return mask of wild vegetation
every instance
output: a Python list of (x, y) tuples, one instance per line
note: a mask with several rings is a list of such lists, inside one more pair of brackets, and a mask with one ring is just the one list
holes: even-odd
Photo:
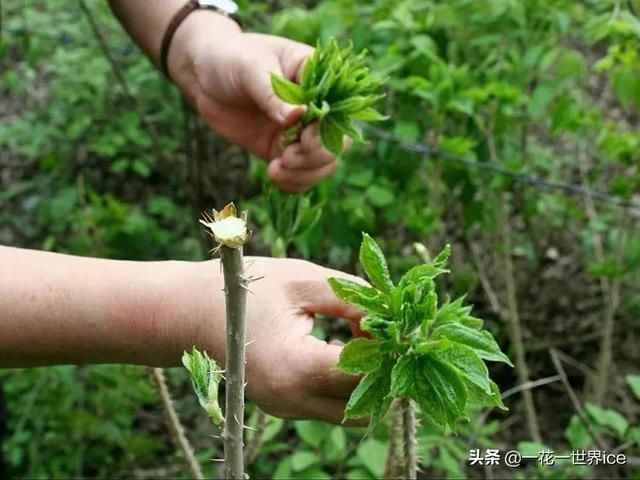
[[(246, 253), (297, 256), (360, 275), (372, 270), (358, 258), (364, 231), (384, 250), (390, 280), (429, 260), (422, 256), (451, 244), (450, 274), (427, 286), (427, 296), (467, 317), (470, 311), (455, 299), (462, 296), (516, 367), (490, 362), (487, 367), (509, 411), (475, 406), (464, 410), (470, 422), (456, 421), (456, 436), (425, 416), (417, 427), (417, 460), (425, 476), (472, 477), (515, 475), (507, 466), (469, 466), (470, 449), (519, 450), (523, 455), (551, 448), (558, 455), (589, 448), (625, 452), (630, 461), (625, 467), (577, 466), (558, 460), (553, 467), (528, 463), (521, 477), (632, 477), (638, 474), (640, 451), (639, 319), (640, 315), (640, 3), (636, 0), (413, 0), (244, 2), (245, 26), (314, 44), (334, 38), (358, 52), (366, 48), (368, 69), (385, 83), (376, 108), (390, 119), (362, 129), (366, 141), (343, 155), (339, 171), (304, 197), (294, 196), (275, 216), (271, 211), (281, 193), (266, 188), (266, 165), (212, 136), (171, 86), (136, 49), (101, 2), (8, 1), (2, 2), (0, 50), (0, 243), (105, 258), (206, 260), (210, 242), (196, 221), (200, 212), (233, 200), (251, 211), (255, 234)], [(165, 428), (158, 397), (144, 369), (130, 366), (80, 366), (0, 372), (9, 415), (3, 446), (9, 476), (21, 477), (174, 478), (188, 473)], [(400, 401), (372, 430), (306, 421), (286, 421), (262, 415), (250, 402), (247, 406), (247, 432), (250, 477), (369, 479), (402, 475), (398, 449)], [(221, 475), (222, 442), (214, 440), (216, 410), (201, 411), (184, 368), (165, 371), (172, 396), (205, 476)], [(321, 338), (349, 340), (348, 327), (320, 317), (314, 333)]]

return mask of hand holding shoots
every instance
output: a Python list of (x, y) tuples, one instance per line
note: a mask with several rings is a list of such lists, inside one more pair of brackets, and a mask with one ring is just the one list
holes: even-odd
[(365, 234), (360, 251), (360, 261), (371, 282), (371, 286), (365, 286), (348, 280), (335, 278), (330, 279), (330, 284), (336, 296), (368, 313), (361, 323), (361, 329), (372, 335), (372, 339), (358, 338), (351, 341), (344, 347), (337, 368), (354, 375), (366, 374), (352, 394), (345, 412), (345, 419), (371, 416), (374, 424), (384, 416), (393, 398), (412, 398), (435, 423), (455, 431), (457, 421), (466, 417), (466, 409), (469, 404), (504, 407), (497, 385), (490, 380), (485, 361), (499, 361), (512, 365), (488, 331), (482, 329), (482, 320), (471, 316), (471, 307), (463, 305), (463, 298), (440, 303), (435, 288), (434, 278), (449, 271), (445, 268), (450, 252), (449, 245), (431, 262), (411, 268), (396, 285), (392, 282), (384, 255), (373, 239)]
[(357, 141), (364, 141), (362, 134), (355, 121), (381, 121), (387, 118), (371, 107), (385, 95), (377, 94), (383, 82), (370, 74), (370, 70), (365, 64), (366, 50), (353, 56), (353, 45), (342, 49), (334, 38), (325, 43), (318, 42), (315, 52), (305, 63), (299, 85), (276, 75), (271, 75), (272, 86), (276, 95), (287, 103), (306, 106), (306, 112), (299, 124), (286, 131), (284, 141), (286, 145), (297, 141), (303, 128), (314, 122), (319, 122), (321, 140), (325, 148), (338, 157), (342, 152), (344, 134)]

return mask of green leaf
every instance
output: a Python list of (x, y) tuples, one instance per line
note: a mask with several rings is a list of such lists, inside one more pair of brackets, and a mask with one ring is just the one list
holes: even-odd
[(464, 418), (468, 393), (463, 381), (455, 369), (428, 356), (422, 356), (417, 359), (416, 364), (412, 398), (418, 403), (424, 413), (432, 417), (435, 422), (443, 426), (447, 425), (455, 432), (457, 419)]
[(379, 477), (373, 474), (368, 470), (362, 467), (358, 467), (348, 471), (345, 476), (345, 480), (376, 480), (381, 477)]
[(335, 295), (342, 300), (361, 309), (366, 312), (384, 315), (388, 314), (388, 308), (384, 295), (376, 289), (359, 284), (349, 280), (337, 278), (330, 278), (328, 281)]
[(449, 343), (447, 342), (438, 346), (429, 353), (433, 358), (458, 370), (459, 374), (465, 377), (465, 379), (474, 384), (479, 388), (489, 394), (491, 393), (491, 388), (488, 369), (482, 360), (473, 349), (458, 343)]
[[(361, 418), (371, 414), (377, 409), (381, 409), (389, 392), (391, 367), (390, 363), (383, 360), (381, 366), (377, 369), (367, 374), (360, 382), (353, 391), (346, 407), (345, 414), (345, 419)], [(379, 417), (386, 412), (378, 412)]]
[(327, 424), (322, 422), (309, 420), (310, 421), (297, 421), (294, 423), (294, 427), (299, 437), (306, 443), (314, 447), (318, 447), (329, 432), (330, 426)]
[(365, 141), (361, 130), (359, 126), (358, 126), (347, 116), (339, 113), (335, 113), (332, 109), (326, 118), (330, 118), (343, 133), (344, 134), (359, 142), (363, 142)]
[(323, 450), (325, 454), (325, 457), (328, 462), (339, 463), (347, 457), (349, 453), (347, 449), (347, 439), (345, 429), (341, 427), (333, 427), (329, 435), (325, 440), (323, 444)]
[(220, 368), (214, 360), (210, 358), (206, 352), (201, 352), (193, 346), (192, 353), (184, 352), (182, 358), (182, 362), (185, 368), (189, 371), (192, 384), (197, 396), (200, 406), (206, 411), (212, 422), (216, 425), (221, 424), (224, 420), (223, 414), (218, 401), (218, 388), (222, 377)]
[(360, 320), (360, 327), (362, 331), (370, 333), (376, 338), (383, 340), (390, 340), (395, 337), (396, 328), (395, 324), (389, 320), (373, 315), (368, 315)]
[(456, 431), (456, 424), (457, 420), (465, 417), (465, 409), (467, 402), (467, 390), (462, 379), (457, 371), (452, 367), (444, 363), (440, 362), (429, 356), (418, 357), (417, 364), (415, 390), (416, 394), (413, 398), (422, 408), (426, 400), (429, 404), (433, 403), (433, 399), (426, 399), (421, 395), (418, 394), (418, 384), (424, 384), (426, 380), (429, 382), (440, 405), (440, 411), (443, 412), (447, 423), (452, 430)]
[(391, 379), (390, 394), (394, 397), (401, 397), (411, 395), (415, 378), (416, 360), (415, 355), (410, 354), (406, 354), (401, 357), (394, 366), (391, 373)]
[(293, 472), (299, 472), (308, 468), (320, 462), (320, 458), (317, 453), (308, 451), (300, 451), (294, 453), (291, 457), (291, 467)]
[(360, 249), (359, 256), (360, 262), (371, 282), (378, 289), (388, 293), (394, 288), (393, 282), (391, 280), (386, 260), (383, 253), (377, 243), (367, 234), (363, 233), (363, 238)]
[(591, 403), (585, 403), (585, 409), (590, 418), (599, 425), (610, 429), (617, 433), (619, 437), (622, 437), (629, 426), (629, 422), (617, 411), (610, 409), (605, 409)]
[(376, 110), (372, 108), (367, 108), (350, 116), (355, 120), (359, 120), (369, 122), (376, 122), (385, 121), (389, 119), (390, 117), (380, 113)]
[(289, 457), (281, 461), (278, 465), (273, 473), (273, 480), (290, 480), (292, 476), (291, 458)]
[(482, 320), (471, 315), (472, 306), (467, 305), (463, 305), (464, 300), (464, 296), (453, 301), (447, 300), (438, 310), (435, 317), (435, 322), (436, 326), (440, 324), (451, 323), (461, 323), (466, 326), (477, 330), (481, 329), (483, 324)]
[(469, 404), (486, 407), (497, 407), (503, 410), (509, 410), (502, 401), (502, 400), (499, 388), (493, 381), (489, 381), (490, 385), (490, 394), (480, 388), (465, 377), (465, 384), (467, 388), (468, 396), (467, 402)]
[(342, 154), (344, 132), (340, 125), (333, 120), (329, 115), (320, 121), (320, 135), (323, 146), (331, 153), (337, 157)]
[(433, 330), (432, 338), (437, 339), (446, 339), (470, 347), (482, 358), (486, 360), (504, 362), (513, 367), (513, 365), (507, 356), (503, 353), (491, 334), (487, 331), (480, 331), (473, 329), (461, 324), (452, 323), (439, 326)]
[(449, 270), (445, 268), (451, 250), (448, 244), (443, 251), (439, 253), (437, 257), (430, 264), (419, 265), (411, 269), (404, 275), (399, 283), (400, 286), (404, 287), (404, 285), (411, 283), (417, 283), (428, 280), (432, 280), (443, 273), (449, 273)]
[(366, 195), (370, 202), (374, 207), (380, 208), (384, 208), (388, 207), (393, 204), (396, 200), (396, 196), (393, 190), (383, 185), (373, 184), (368, 187), (366, 191)]
[(332, 105), (332, 111), (342, 113), (350, 116), (359, 112), (361, 112), (369, 107), (378, 100), (382, 96), (374, 95), (369, 96), (354, 96), (338, 102)]
[(631, 375), (631, 374), (626, 376), (626, 380), (637, 399), (640, 400), (640, 375)]
[(296, 473), (295, 478), (297, 480), (332, 480), (332, 477), (325, 471), (318, 468), (314, 468), (301, 471)]
[(388, 450), (387, 446), (379, 440), (371, 438), (362, 442), (355, 451), (358, 458), (367, 469), (372, 474), (377, 478), (381, 478), (384, 476), (384, 472)]
[(626, 107), (637, 106), (635, 107), (640, 108), (640, 81), (639, 76), (640, 70), (629, 67), (618, 67), (613, 74), (613, 88), (621, 104)]
[(565, 431), (565, 435), (572, 449), (580, 450), (588, 447), (593, 441), (586, 427), (577, 415), (573, 415)]
[(347, 373), (354, 375), (370, 372), (378, 367), (381, 353), (381, 343), (376, 340), (371, 340), (363, 338), (356, 338), (347, 343), (341, 351), (339, 361), (336, 367)]
[(275, 94), (281, 99), (289, 104), (300, 105), (305, 103), (304, 92), (300, 86), (284, 78), (272, 73), (271, 76), (271, 84)]

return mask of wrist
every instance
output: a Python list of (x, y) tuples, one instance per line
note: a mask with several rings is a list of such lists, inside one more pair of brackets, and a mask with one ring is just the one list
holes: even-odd
[(161, 366), (173, 366), (180, 365), (180, 360), (183, 352), (195, 346), (202, 351), (207, 351), (217, 362), (223, 362), (225, 349), (224, 295), (222, 274), (217, 260), (205, 262), (171, 262), (170, 280), (164, 282), (160, 294), (165, 300), (157, 303), (155, 315), (160, 332), (158, 345), (154, 349), (154, 357), (151, 364)]
[(222, 14), (212, 10), (200, 9), (190, 14), (180, 25), (176, 31), (170, 46), (167, 59), (169, 75), (177, 85), (181, 88), (188, 99), (192, 100), (195, 96), (195, 90), (197, 86), (197, 80), (195, 66), (200, 52), (204, 48), (210, 48), (213, 44), (223, 46), (230, 41), (230, 37), (243, 33), (240, 26), (232, 19)]

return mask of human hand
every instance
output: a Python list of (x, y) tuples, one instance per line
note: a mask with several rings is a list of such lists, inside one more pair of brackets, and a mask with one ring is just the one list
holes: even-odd
[[(250, 283), (247, 301), (247, 326), (246, 375), (248, 396), (269, 414), (285, 418), (309, 418), (341, 423), (346, 402), (360, 378), (344, 374), (333, 368), (338, 361), (342, 347), (319, 340), (311, 335), (314, 314), (322, 314), (346, 319), (356, 324), (362, 316), (361, 312), (336, 298), (327, 283), (329, 277), (345, 277), (359, 281), (354, 277), (301, 260), (248, 257), (246, 261), (246, 275), (261, 279)], [(190, 321), (186, 323), (181, 315), (174, 315), (175, 326), (167, 331), (180, 343), (173, 348), (177, 359), (182, 350), (190, 350), (192, 345), (208, 352), (224, 366), (225, 338), (224, 296), (222, 289), (219, 266), (213, 261), (195, 265), (199, 272), (193, 276), (196, 283), (182, 286), (180, 301), (190, 304), (186, 308), (192, 312)]]
[(184, 23), (177, 32), (169, 59), (169, 67), (172, 76), (211, 128), (227, 140), (269, 161), (269, 176), (281, 189), (293, 192), (306, 190), (337, 169), (336, 158), (321, 146), (318, 125), (311, 125), (304, 129), (299, 142), (283, 148), (281, 144), (282, 132), (300, 120), (304, 112), (304, 107), (289, 105), (275, 95), (271, 86), (270, 74), (274, 73), (294, 81), (299, 78), (305, 59), (313, 53), (313, 48), (281, 37), (241, 32), (230, 19), (218, 20), (222, 28), (211, 28), (211, 12), (194, 12)]

